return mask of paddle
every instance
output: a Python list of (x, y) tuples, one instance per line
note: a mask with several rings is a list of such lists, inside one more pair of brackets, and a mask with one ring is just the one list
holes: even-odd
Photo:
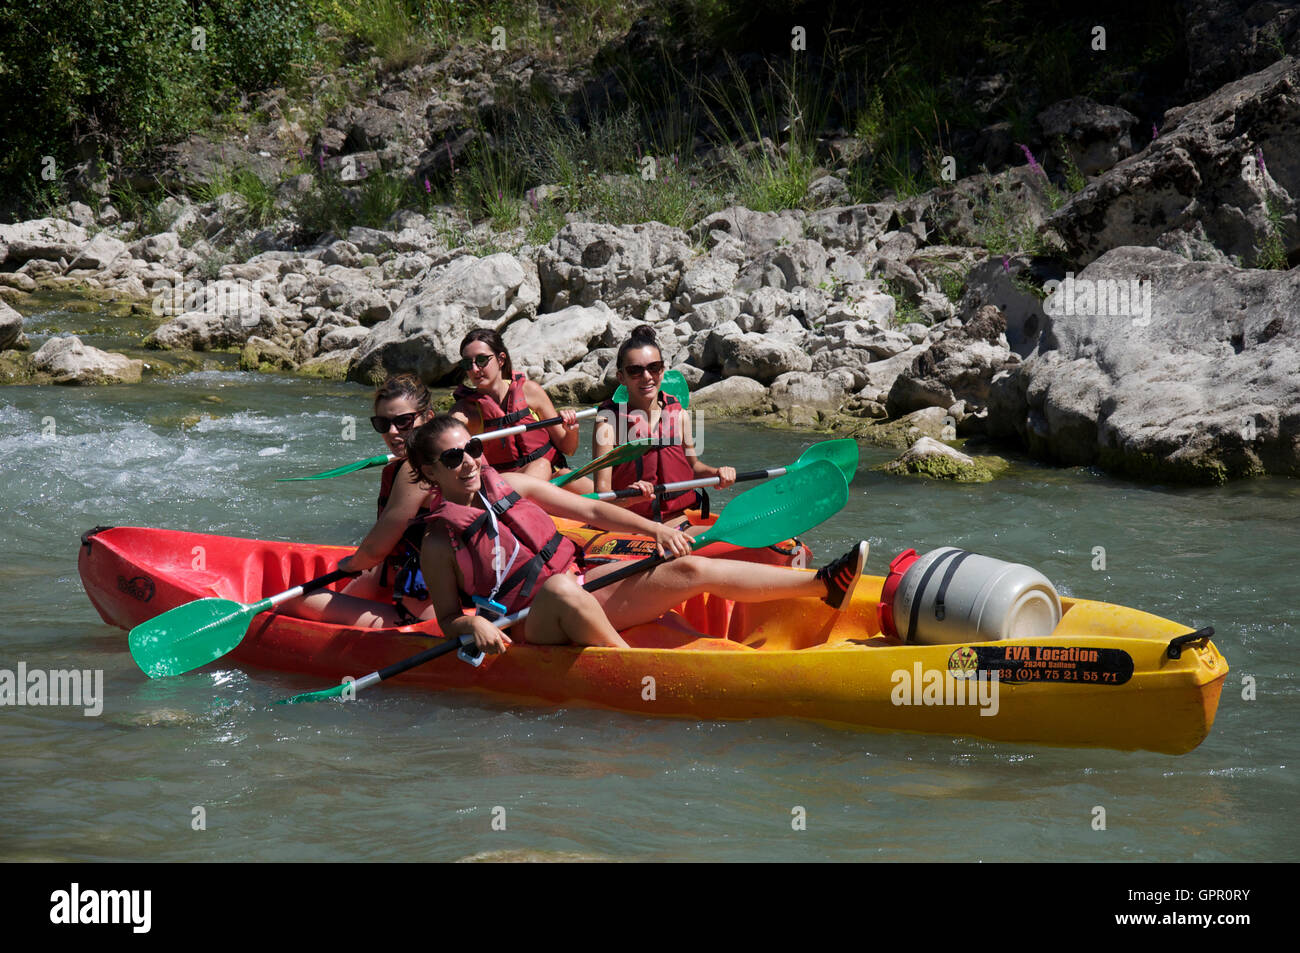
[[(774, 478), (803, 468), (818, 460), (830, 460), (843, 474), (847, 483), (851, 482), (856, 473), (859, 456), (857, 444), (853, 439), (839, 439), (820, 442), (806, 449), (796, 461), (788, 466), (750, 471), (737, 474), (735, 482)], [(665, 494), (714, 485), (721, 481), (717, 476), (655, 485), (655, 494)], [(620, 490), (585, 494), (584, 497), (605, 501), (639, 496), (640, 492), (631, 486)]]
[[(275, 482), (303, 481), (325, 479), (376, 466), (383, 466), (397, 458), (392, 454), (382, 454), (306, 477), (280, 478)], [(480, 442), (498, 439), (535, 429), (552, 426), (563, 422), (563, 417), (555, 417), (502, 429), (489, 431), (479, 435)], [(593, 415), (599, 411), (596, 407), (578, 411), (576, 415), (579, 419)]]
[(563, 486), (572, 481), (604, 468), (630, 462), (641, 456), (654, 446), (654, 441), (646, 438), (627, 442), (615, 448), (578, 469), (551, 478), (550, 482), (557, 486)]
[(302, 481), (326, 479), (377, 466), (383, 466), (397, 458), (392, 454), (380, 454), (372, 457), (309, 476), (290, 478), (279, 478), (274, 482), (283, 482)]
[[(675, 369), (670, 369), (665, 373), (660, 389), (676, 398), (683, 408), (689, 407), (689, 383), (681, 372)], [(626, 385), (619, 385), (611, 400), (616, 404), (628, 404), (629, 394)]]
[[(716, 523), (691, 542), (694, 549), (719, 541), (747, 548), (764, 547), (807, 531), (837, 513), (847, 501), (847, 485), (840, 470), (832, 462), (821, 460), (739, 495), (720, 514)], [(447, 639), (440, 644), (353, 681), (322, 690), (300, 694), (281, 702), (287, 704), (322, 700), (354, 693), (472, 643), (473, 637), (469, 634)], [(652, 568), (667, 560), (657, 555), (630, 564), (585, 584), (584, 589), (593, 591)], [(496, 626), (504, 628), (526, 617), (529, 610), (525, 609), (495, 621)]]
[(337, 570), (250, 605), (216, 597), (204, 598), (176, 607), (134, 627), (128, 636), (131, 655), (141, 669), (152, 679), (191, 671), (228, 653), (238, 646), (254, 616), (284, 602), (323, 588), (340, 579), (360, 573)]

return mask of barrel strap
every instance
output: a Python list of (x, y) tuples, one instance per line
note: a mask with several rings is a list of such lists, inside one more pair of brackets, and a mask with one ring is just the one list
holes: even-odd
[(912, 600), (907, 631), (904, 638), (904, 642), (908, 643), (912, 642), (919, 616), (921, 596), (930, 579), (945, 561), (959, 554), (961, 550), (954, 550), (937, 559), (928, 566), (919, 583)]
[(946, 592), (955, 573), (961, 563), (973, 553), (963, 550), (950, 564), (942, 580), (937, 593), (934, 611), (936, 620), (942, 621), (946, 616), (945, 602)]

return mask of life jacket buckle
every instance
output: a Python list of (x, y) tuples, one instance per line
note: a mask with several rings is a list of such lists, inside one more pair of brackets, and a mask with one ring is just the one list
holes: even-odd
[(475, 595), (471, 598), (479, 613), (492, 622), (508, 613), (507, 607), (491, 598)]

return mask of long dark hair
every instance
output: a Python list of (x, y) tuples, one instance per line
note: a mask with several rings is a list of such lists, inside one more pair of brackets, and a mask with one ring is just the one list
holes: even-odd
[(479, 342), (487, 344), (494, 355), (504, 355), (502, 367), (504, 377), (508, 380), (513, 378), (512, 362), (508, 351), (500, 334), (494, 330), (486, 328), (480, 328), (468, 332), (460, 343), (459, 352), (463, 358), (465, 349), (470, 343)]
[(464, 421), (450, 414), (443, 413), (436, 415), (427, 422), (408, 433), (406, 438), (407, 460), (412, 470), (411, 483), (427, 482), (421, 474), (424, 466), (430, 466), (436, 461), (438, 454), (434, 449), (434, 442), (441, 433), (453, 427), (466, 427)]
[(417, 412), (422, 415), (429, 410), (431, 403), (431, 396), (427, 388), (417, 376), (409, 373), (401, 373), (387, 378), (379, 387), (374, 396), (373, 406), (377, 409), (379, 401), (401, 398), (408, 398), (416, 404)]
[(629, 337), (620, 347), (617, 353), (616, 366), (620, 371), (623, 366), (624, 359), (627, 351), (647, 346), (653, 346), (659, 352), (662, 360), (662, 350), (658, 344), (654, 330), (649, 325), (640, 325), (633, 329)]

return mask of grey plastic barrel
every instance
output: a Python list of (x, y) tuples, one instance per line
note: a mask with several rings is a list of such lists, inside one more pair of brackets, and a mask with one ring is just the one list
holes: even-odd
[(993, 641), (1049, 635), (1063, 616), (1059, 596), (1051, 582), (1038, 571), (1026, 565), (1011, 563), (951, 547), (938, 548), (920, 557), (905, 573), (893, 599), (894, 620), (901, 638), (923, 644), (946, 644)]

